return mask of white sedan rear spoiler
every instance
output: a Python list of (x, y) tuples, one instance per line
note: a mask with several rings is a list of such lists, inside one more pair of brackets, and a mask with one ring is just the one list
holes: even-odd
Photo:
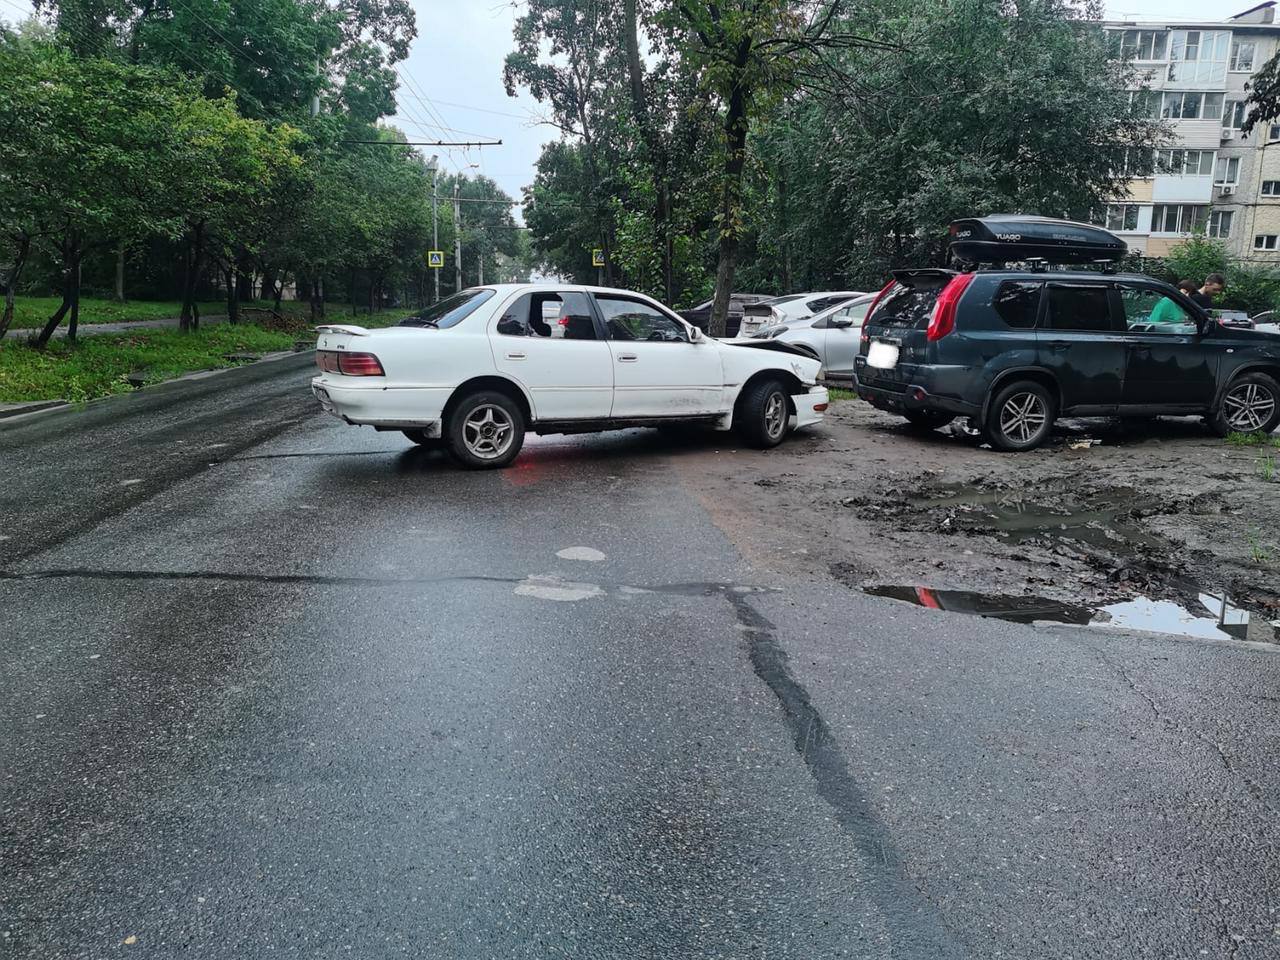
[(363, 327), (355, 325), (335, 324), (326, 324), (315, 327), (316, 332), (320, 334), (331, 333), (338, 333), (347, 334), (355, 336), (370, 336), (370, 331)]

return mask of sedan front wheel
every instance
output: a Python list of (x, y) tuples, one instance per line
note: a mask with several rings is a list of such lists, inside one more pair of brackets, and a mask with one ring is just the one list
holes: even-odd
[(752, 384), (745, 389), (740, 399), (734, 423), (739, 435), (745, 443), (756, 448), (765, 449), (777, 446), (785, 438), (790, 420), (789, 403), (785, 385), (778, 380), (763, 380)]

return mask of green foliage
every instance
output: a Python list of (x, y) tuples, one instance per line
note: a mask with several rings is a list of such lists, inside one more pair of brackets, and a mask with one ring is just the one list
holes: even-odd
[(128, 376), (140, 370), (151, 383), (188, 372), (236, 365), (225, 356), (237, 353), (260, 353), (290, 349), (294, 338), (290, 333), (269, 331), (256, 327), (221, 324), (189, 334), (171, 330), (88, 337), (76, 344), (56, 339), (41, 351), (13, 339), (0, 342), (0, 403), (63, 398), (76, 402), (129, 391)]
[[(88, 325), (177, 318), (182, 305), (176, 301), (159, 301), (120, 303), (100, 298), (82, 298), (80, 323)], [(60, 297), (16, 297), (13, 329), (29, 329), (41, 327), (52, 312), (57, 308)], [(216, 302), (202, 304), (202, 309), (218, 312), (222, 305)]]
[(1188, 279), (1199, 286), (1210, 273), (1222, 273), (1226, 280), (1226, 290), (1215, 300), (1215, 307), (1230, 310), (1243, 310), (1251, 315), (1280, 307), (1280, 273), (1274, 268), (1230, 259), (1223, 241), (1199, 235), (1192, 237), (1173, 248), (1163, 261), (1163, 273), (1170, 282)]

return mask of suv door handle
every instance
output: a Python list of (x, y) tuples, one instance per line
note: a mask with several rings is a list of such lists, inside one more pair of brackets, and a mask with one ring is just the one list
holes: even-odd
[(618, 362), (636, 362), (638, 359), (638, 355), (632, 354), (619, 354), (617, 357)]
[(1067, 349), (1071, 344), (1071, 341), (1065, 340), (1049, 340), (1049, 346), (1055, 351)]

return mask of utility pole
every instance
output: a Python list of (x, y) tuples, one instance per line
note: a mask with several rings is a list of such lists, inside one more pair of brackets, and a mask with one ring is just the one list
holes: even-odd
[(485, 255), (485, 234), (482, 227), (479, 233), (477, 264), (478, 264), (478, 285), (484, 285), (484, 280), (483, 272)]
[(455, 179), (453, 195), (455, 238), (455, 293), (460, 292), (462, 288), (462, 274), (461, 206), (459, 199), (460, 183)]
[[(438, 250), (438, 196), (437, 185), (439, 158), (433, 154), (428, 164), (432, 174), (432, 200), (433, 234), (432, 250)], [(439, 285), (440, 281), (440, 269), (436, 268), (432, 271), (434, 279), (434, 290), (433, 303), (439, 302), (440, 297)]]
[[(314, 117), (318, 116), (320, 109), (320, 100), (318, 86), (316, 91), (312, 96), (310, 106), (310, 115)], [(315, 68), (318, 85), (321, 74), (321, 68), (322, 66), (321, 59), (318, 55), (315, 62)]]

